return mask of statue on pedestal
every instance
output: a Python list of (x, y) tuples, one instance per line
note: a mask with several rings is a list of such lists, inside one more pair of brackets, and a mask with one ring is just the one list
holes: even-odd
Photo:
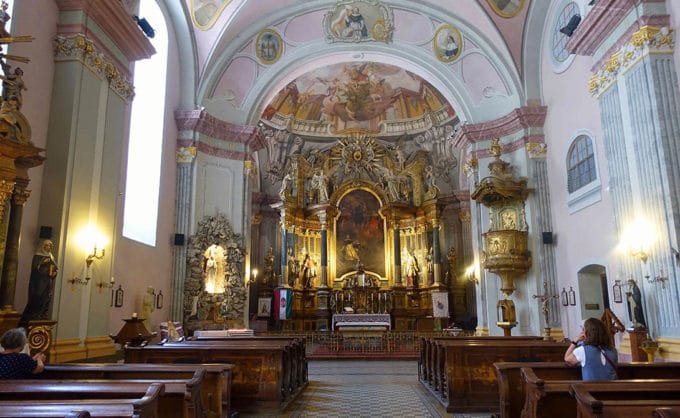
[(28, 300), (20, 321), (19, 325), (27, 328), (28, 322), (32, 320), (50, 319), (49, 310), (52, 301), (54, 290), (54, 279), (56, 278), (58, 270), (56, 260), (52, 254), (53, 242), (47, 239), (41, 241), (35, 254), (32, 260), (31, 274), (29, 279)]

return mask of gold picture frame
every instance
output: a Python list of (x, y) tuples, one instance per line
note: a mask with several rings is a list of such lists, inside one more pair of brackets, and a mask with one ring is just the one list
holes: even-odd
[(444, 24), (437, 29), (433, 38), (433, 49), (438, 60), (442, 62), (451, 62), (457, 59), (461, 54), (463, 47), (463, 40), (459, 31), (453, 26), (448, 24)]
[(272, 29), (264, 29), (258, 34), (255, 45), (257, 58), (264, 64), (271, 65), (278, 61), (283, 52), (283, 41), (278, 32)]
[(511, 18), (517, 15), (524, 7), (525, 0), (488, 0), (489, 5), (497, 15), (506, 18)]

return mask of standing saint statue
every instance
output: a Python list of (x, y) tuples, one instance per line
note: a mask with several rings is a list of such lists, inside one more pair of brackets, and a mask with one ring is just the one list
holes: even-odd
[(405, 249), (405, 266), (404, 270), (407, 281), (407, 287), (418, 287), (418, 277), (420, 269), (418, 263), (418, 261), (414, 254), (414, 249)]
[(205, 290), (210, 293), (223, 293), (225, 290), (225, 252), (224, 248), (212, 243), (204, 253), (204, 261), (203, 268), (205, 275)]
[(35, 254), (32, 260), (31, 272), (29, 281), (28, 300), (20, 321), (19, 325), (27, 328), (28, 322), (32, 320), (49, 319), (49, 310), (54, 291), (54, 279), (56, 278), (58, 270), (56, 260), (52, 254), (53, 242), (47, 239), (41, 241)]
[(323, 170), (318, 169), (312, 177), (311, 184), (312, 188), (318, 192), (318, 202), (321, 203), (329, 201), (328, 182), (328, 178)]

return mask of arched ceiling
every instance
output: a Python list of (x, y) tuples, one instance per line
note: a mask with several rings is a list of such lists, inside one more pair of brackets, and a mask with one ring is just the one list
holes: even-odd
[(269, 101), (262, 115), (263, 122), (292, 127), (294, 133), (308, 135), (315, 131), (321, 136), (352, 129), (364, 129), (376, 132), (388, 132), (393, 136), (405, 134), (413, 121), (420, 126), (428, 125), (423, 119), (434, 117), (440, 125), (455, 118), (455, 112), (443, 95), (418, 75), (399, 67), (373, 62), (351, 62), (330, 65), (307, 72), (288, 84)]
[[(261, 119), (271, 121), (271, 112), (298, 118), (304, 113), (315, 116), (305, 120), (337, 124), (367, 124), (366, 114), (382, 113), (374, 120), (398, 122), (445, 109), (446, 118), (435, 122), (437, 126), (456, 116), (461, 120), (478, 122), (497, 118), (524, 104), (526, 100), (522, 78), (524, 27), (532, 0), (474, 0), (449, 4), (436, 0), (409, 1), (349, 0), (332, 1), (260, 0), (186, 0), (182, 7), (186, 22), (190, 23), (190, 36), (179, 40), (191, 45), (180, 45), (180, 63), (191, 59), (199, 75), (193, 86), (196, 106), (203, 106), (215, 116), (234, 123), (252, 124)], [(324, 18), (338, 17), (346, 7), (359, 9), (370, 24), (362, 42), (350, 39), (329, 39), (330, 21), (326, 24)], [(368, 91), (358, 114), (351, 109), (358, 104), (346, 98), (349, 78), (336, 77), (329, 74), (348, 77), (353, 68), (370, 69), (368, 89), (388, 87), (387, 92)], [(284, 109), (278, 101), (287, 89), (294, 85), (305, 101)], [(445, 34), (458, 34), (459, 48), (453, 60), (445, 53)], [(409, 114), (404, 108), (384, 107), (407, 97), (419, 111)], [(275, 55), (258, 50), (266, 36), (279, 43)], [(375, 24), (382, 16), (387, 23), (376, 36)], [(410, 78), (418, 87), (418, 96), (405, 84)], [(173, 17), (178, 15), (176, 6), (167, 5), (174, 10)], [(389, 31), (389, 39), (379, 39)], [(319, 109), (309, 112), (317, 104)]]

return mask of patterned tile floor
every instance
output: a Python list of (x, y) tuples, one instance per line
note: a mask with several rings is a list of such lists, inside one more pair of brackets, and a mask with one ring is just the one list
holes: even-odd
[(288, 418), (301, 417), (355, 418), (400, 417), (418, 418), (441, 417), (467, 418), (472, 417), (488, 417), (489, 415), (448, 414), (434, 398), (417, 381), (417, 363), (413, 361), (309, 361), (309, 384), (305, 390), (281, 415), (241, 415), (241, 417), (257, 417), (261, 418), (280, 417)]

